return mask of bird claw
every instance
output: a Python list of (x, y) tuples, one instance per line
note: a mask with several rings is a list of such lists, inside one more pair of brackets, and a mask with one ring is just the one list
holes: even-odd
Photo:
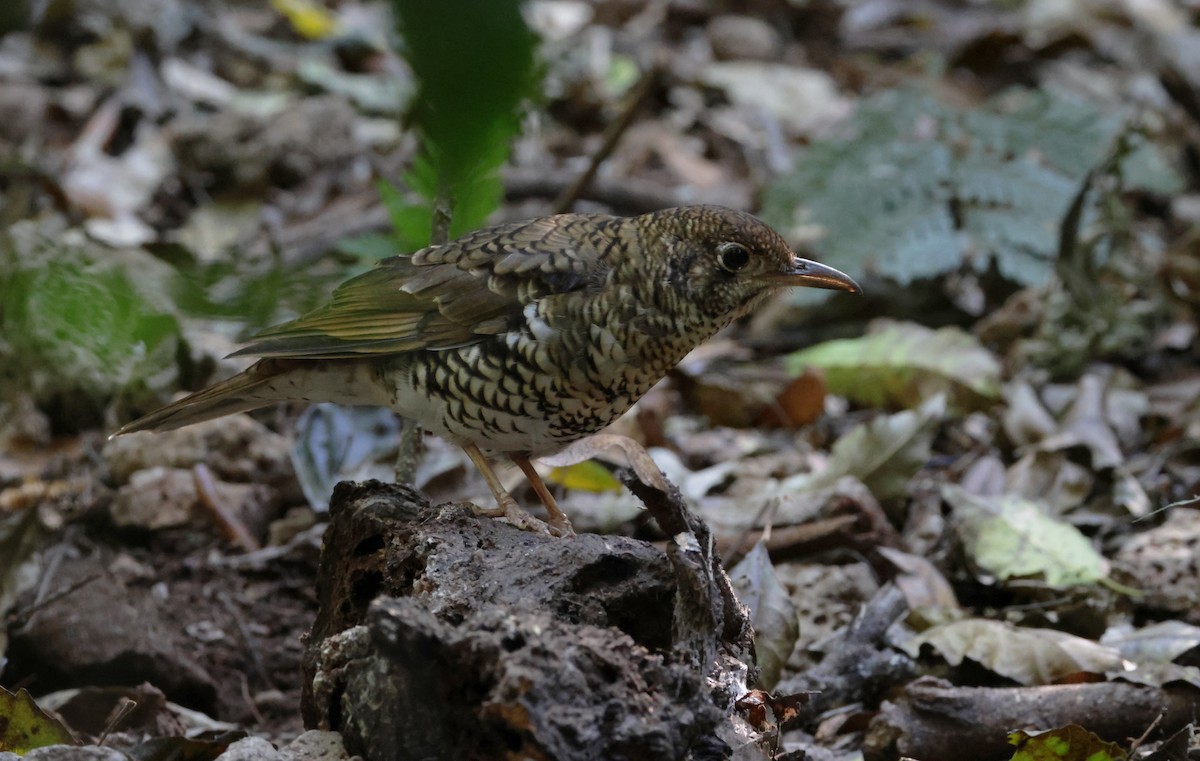
[(471, 505), (476, 514), (495, 518), (524, 531), (551, 536), (566, 538), (575, 536), (574, 530), (564, 516), (562, 521), (552, 520), (548, 523), (532, 515), (517, 504), (515, 500), (504, 500), (496, 508), (483, 508), (475, 505)]

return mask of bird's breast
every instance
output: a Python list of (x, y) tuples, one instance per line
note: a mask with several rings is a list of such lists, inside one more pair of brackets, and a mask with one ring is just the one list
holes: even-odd
[(618, 289), (606, 299), (547, 299), (525, 306), (520, 326), (470, 345), (447, 350), (415, 352), (395, 364), (393, 408), (444, 438), (461, 444), (473, 442), (488, 454), (515, 453), (536, 456), (553, 453), (574, 441), (603, 429), (626, 411), (692, 348), (721, 326), (686, 326), (674, 317), (639, 307), (636, 294), (622, 294)]

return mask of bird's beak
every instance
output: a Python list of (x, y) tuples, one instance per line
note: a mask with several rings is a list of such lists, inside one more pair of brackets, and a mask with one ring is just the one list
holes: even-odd
[(845, 291), (858, 294), (862, 292), (860, 286), (850, 277), (837, 269), (821, 263), (795, 256), (788, 271), (781, 273), (772, 273), (766, 277), (779, 285), (810, 287)]

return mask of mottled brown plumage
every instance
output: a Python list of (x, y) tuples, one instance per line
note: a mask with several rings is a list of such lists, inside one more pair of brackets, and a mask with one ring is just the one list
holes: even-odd
[(471, 233), (449, 244), (383, 260), (378, 267), (341, 285), (326, 305), (294, 321), (264, 331), (237, 354), (263, 358), (245, 372), (149, 414), (117, 431), (165, 430), (285, 400), (385, 405), (442, 437), (463, 446), (486, 478), (503, 515), (526, 526), (531, 522), (497, 480), (485, 457), (507, 455), (531, 478), (558, 532), (569, 533), (569, 524), (533, 471), (528, 459), (550, 454), (604, 427), (622, 414), (689, 351), (782, 287), (792, 285), (859, 291), (857, 284), (837, 270), (796, 256), (777, 233), (751, 215), (718, 207), (700, 206), (669, 209), (632, 218), (570, 214), (501, 225)]

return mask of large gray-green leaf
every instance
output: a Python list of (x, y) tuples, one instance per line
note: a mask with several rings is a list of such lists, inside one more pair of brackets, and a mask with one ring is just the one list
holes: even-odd
[(1101, 673), (1124, 670), (1125, 664), (1118, 652), (1095, 642), (1055, 630), (1017, 627), (1005, 622), (981, 619), (969, 619), (932, 627), (904, 644), (904, 649), (915, 657), (923, 644), (930, 644), (952, 665), (959, 665), (964, 658), (968, 658), (1001, 675), (1025, 685), (1048, 684), (1058, 679), (1078, 672)]
[(958, 529), (968, 552), (978, 567), (1001, 581), (1015, 578), (1039, 577), (1051, 586), (1068, 586), (1098, 582), (1107, 579), (1108, 563), (1075, 527), (1052, 518), (1035, 502), (1014, 494), (985, 497), (972, 494), (958, 485), (948, 484), (943, 487), (943, 495), (953, 508)]
[[(770, 185), (764, 196), (763, 217), (783, 230), (816, 225), (826, 233), (818, 248), (826, 259), (851, 272), (872, 270), (902, 283), (951, 271), (965, 264), (982, 272), (994, 261), (1001, 273), (1022, 284), (1040, 285), (1049, 277), (1058, 246), (1060, 223), (1088, 172), (1100, 165), (1128, 126), (1129, 114), (1108, 112), (1063, 93), (1015, 89), (995, 98), (981, 108), (958, 109), (914, 89), (887, 92), (862, 102), (844, 137), (813, 142), (796, 157), (793, 171)], [(1158, 154), (1155, 148), (1143, 141), (1119, 162), (1126, 186), (1162, 192), (1180, 187), (1180, 177)], [(1088, 197), (1083, 223), (1092, 220), (1097, 199)]]
[(925, 400), (944, 393), (958, 409), (975, 409), (996, 398), (999, 393), (1000, 364), (972, 335), (953, 326), (934, 330), (914, 323), (876, 320), (866, 335), (859, 338), (828, 341), (794, 353), (788, 357), (788, 369), (796, 374), (811, 366), (823, 369), (828, 389), (863, 405), (915, 407)]

